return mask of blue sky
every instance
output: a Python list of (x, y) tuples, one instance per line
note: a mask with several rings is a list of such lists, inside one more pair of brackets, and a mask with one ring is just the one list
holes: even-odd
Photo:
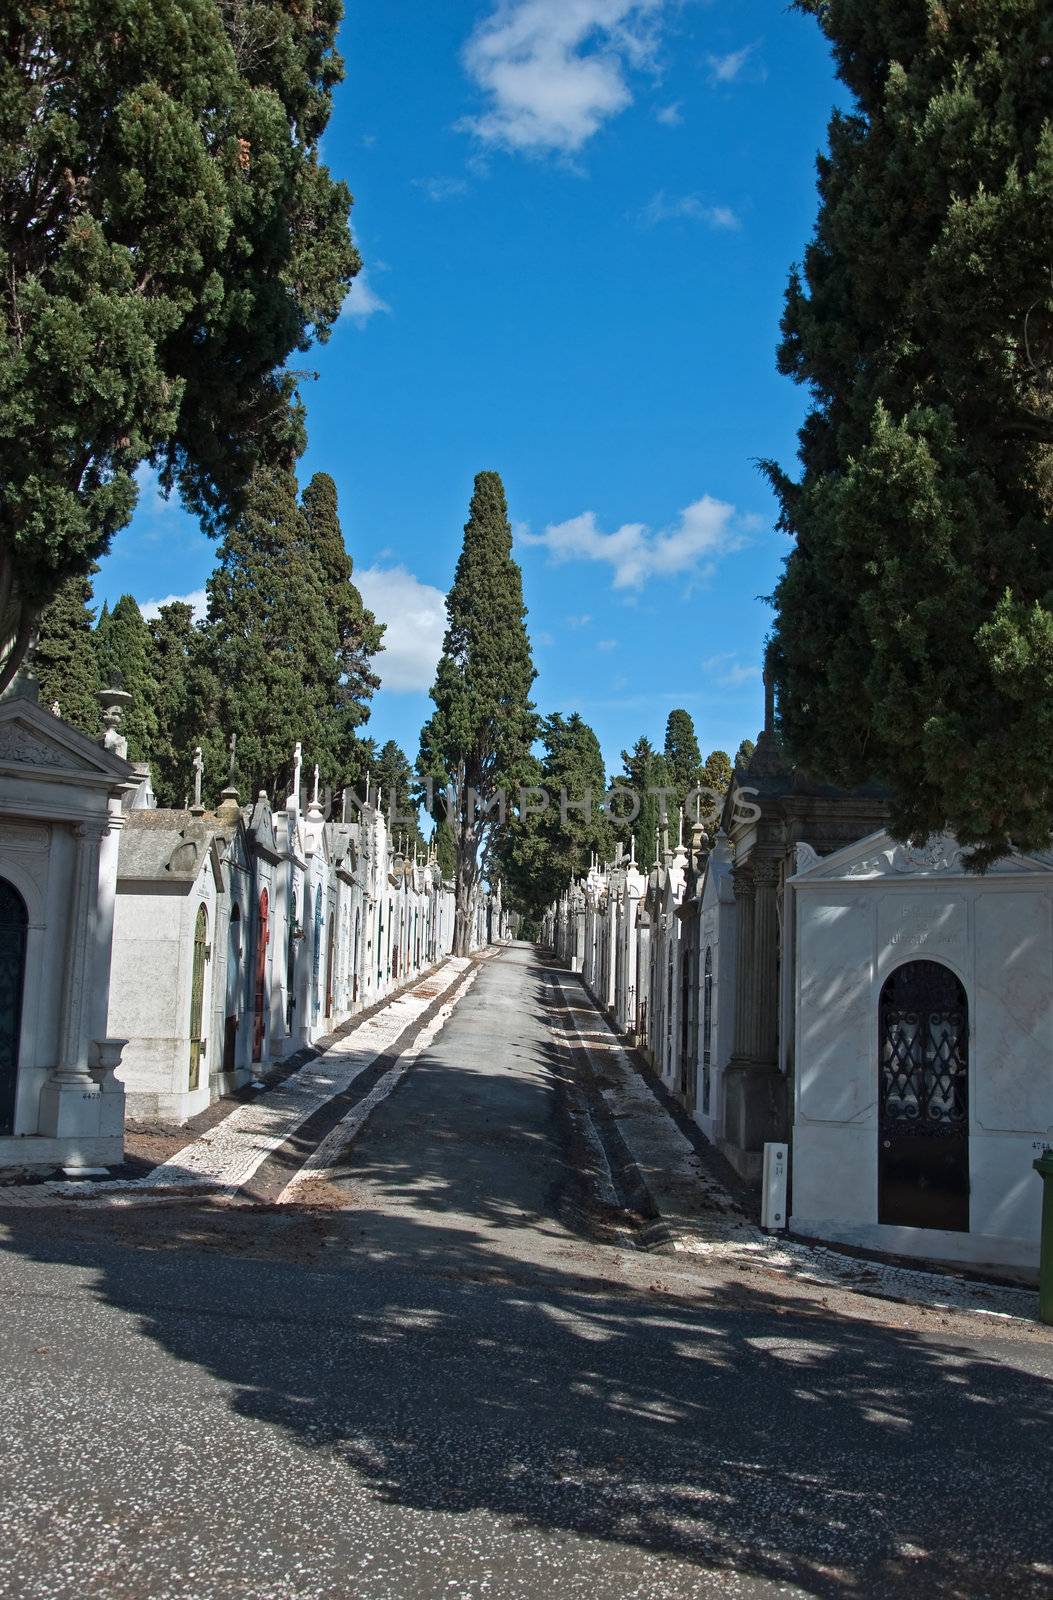
[[(641, 732), (660, 744), (667, 710), (681, 704), (693, 713), (704, 753), (756, 735), (761, 716), (760, 655), (770, 613), (765, 605), (785, 550), (758, 458), (792, 464), (805, 397), (774, 366), (786, 270), (802, 254), (816, 211), (814, 162), (838, 88), (815, 21), (753, 0), (353, 0), (340, 37), (348, 69), (323, 146), (326, 162), (355, 192), (354, 229), (366, 264), (330, 342), (305, 359), (320, 375), (307, 389), (310, 441), (303, 474), (325, 468), (338, 483), (344, 532), (365, 597), (390, 628), (369, 732), (415, 751), (475, 472), (495, 468), (506, 484), (534, 642), (539, 710), (579, 710), (597, 731), (610, 767)], [(95, 585), (99, 601), (131, 591), (142, 604), (202, 590), (216, 552), (193, 523), (145, 482), (134, 524), (117, 538)]]

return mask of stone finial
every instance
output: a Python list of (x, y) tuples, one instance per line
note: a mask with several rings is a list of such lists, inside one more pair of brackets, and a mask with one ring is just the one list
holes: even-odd
[(132, 695), (124, 690), (119, 679), (119, 674), (114, 674), (114, 684), (107, 688), (100, 689), (97, 693), (102, 715), (103, 733), (100, 743), (107, 751), (127, 761), (128, 746), (126, 737), (121, 734), (120, 728), (125, 712), (132, 702)]
[(318, 807), (320, 803), (319, 797), (320, 775), (319, 765), (316, 763), (313, 770), (313, 784), (312, 807)]
[(192, 766), (194, 774), (194, 799), (191, 808), (191, 814), (199, 816), (204, 814), (205, 809), (202, 800), (202, 782), (204, 766), (201, 746), (197, 746), (194, 751)]

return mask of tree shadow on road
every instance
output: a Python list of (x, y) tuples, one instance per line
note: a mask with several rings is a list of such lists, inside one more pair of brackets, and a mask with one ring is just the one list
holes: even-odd
[(1049, 1385), (1033, 1372), (1034, 1346), (1017, 1345), (1014, 1366), (961, 1342), (829, 1315), (821, 1305), (783, 1298), (746, 1281), (701, 1287), (689, 1299), (661, 1289), (663, 1262), (655, 1259), (650, 1293), (627, 1288), (606, 1250), (528, 1262), (480, 1240), (477, 1230), (373, 1214), (346, 1216), (182, 1205), (123, 1215), (8, 1213), (6, 1249), (34, 1260), (92, 1267), (94, 1296), (137, 1320), (140, 1334), (180, 1361), (198, 1364), (223, 1385), (235, 1414), (282, 1429), (304, 1449), (329, 1453), (335, 1492), (352, 1473), (382, 1502), (447, 1515), (484, 1513), (505, 1528), (556, 1531), (681, 1561), (707, 1593), (706, 1574), (766, 1579), (821, 1596), (903, 1594), (961, 1597), (1049, 1594), (1051, 1545), (1040, 1463), (1049, 1459), (1053, 1415)]

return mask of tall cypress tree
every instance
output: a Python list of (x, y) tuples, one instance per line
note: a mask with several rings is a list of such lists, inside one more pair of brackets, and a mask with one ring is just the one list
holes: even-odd
[(679, 708), (670, 712), (667, 720), (664, 755), (676, 792), (674, 805), (682, 808), (690, 791), (704, 781), (701, 757), (693, 720), (685, 709)]
[(402, 835), (411, 851), (414, 846), (423, 849), (424, 839), (420, 828), (415, 792), (417, 787), (415, 773), (405, 754), (395, 740), (389, 740), (383, 745), (372, 766), (371, 785), (381, 789), (384, 814), (390, 817), (393, 809), (396, 816), (394, 827), (395, 838)]
[(530, 750), (537, 722), (529, 694), (535, 675), (526, 628), (520, 569), (512, 558), (512, 536), (503, 484), (497, 472), (482, 472), (476, 478), (461, 553), (446, 604), (448, 626), (431, 696), (436, 709), (422, 730), (418, 771), (439, 786), (449, 786), (455, 797), (447, 815), (454, 834), (456, 853), (455, 954), (466, 954), (472, 897), (481, 877), (483, 857), (500, 835), (499, 813), (477, 809), (476, 796), (484, 807), (503, 791), (511, 803), (521, 778), (530, 771)]
[(370, 712), (369, 701), (381, 682), (373, 667), (373, 659), (381, 648), (384, 629), (364, 604), (360, 592), (352, 581), (353, 563), (346, 547), (340, 521), (336, 486), (329, 473), (314, 473), (303, 492), (301, 504), (314, 556), (321, 565), (327, 602), (337, 632), (339, 677), (333, 711), (336, 739), (345, 778), (358, 776), (364, 768), (366, 753), (355, 733), (366, 722)]
[(194, 623), (192, 606), (177, 601), (161, 608), (157, 617), (148, 623), (153, 649), (153, 669), (157, 687), (158, 731), (152, 764), (152, 778), (159, 805), (179, 807), (192, 782), (193, 749), (205, 739), (210, 711), (215, 699), (215, 685), (205, 657), (204, 631)]
[(814, 399), (800, 437), (801, 481), (768, 467), (781, 503), (781, 525), (796, 541), (777, 589), (773, 655), (783, 739), (792, 756), (818, 776), (847, 785), (883, 778), (895, 793), (893, 827), (901, 837), (952, 827), (981, 867), (1010, 846), (1046, 847), (1053, 822), (1053, 294), (1053, 127), (1050, 91), (1053, 15), (1045, 0), (922, 4), (908, 0), (801, 0), (827, 34), (854, 105), (833, 118), (819, 172), (820, 209), (815, 236), (788, 288), (779, 363)]
[(736, 753), (734, 763), (734, 770), (744, 771), (753, 756), (756, 746), (753, 740), (746, 738), (741, 741)]
[(515, 907), (534, 918), (565, 889), (571, 878), (587, 872), (593, 852), (604, 862), (610, 859), (616, 828), (601, 807), (607, 781), (601, 749), (593, 729), (576, 713), (566, 717), (558, 713), (545, 718), (541, 731), (544, 753), (535, 783), (549, 796), (547, 809), (519, 818), (510, 826), (501, 851), (501, 872)]
[[(633, 822), (619, 830), (625, 843), (634, 842), (637, 864), (645, 871), (655, 858), (656, 844), (662, 825), (663, 797), (658, 791), (675, 789), (671, 772), (664, 756), (656, 751), (648, 739), (643, 736), (636, 741), (632, 751), (622, 751), (623, 783), (634, 791), (639, 801), (639, 809)], [(674, 795), (669, 793), (664, 796), (664, 805), (667, 818), (676, 801)]]
[(284, 798), (295, 742), (301, 742), (306, 766), (319, 765), (323, 782), (336, 786), (344, 777), (341, 734), (333, 719), (340, 683), (340, 639), (329, 603), (327, 579), (298, 501), (295, 475), (291, 467), (261, 469), (251, 480), (245, 510), (223, 541), (218, 565), (207, 585), (208, 607), (204, 645), (216, 688), (201, 741), (206, 748), (206, 788), (212, 797), (225, 785), (228, 766), (227, 743), (232, 732), (238, 734), (236, 776), (243, 793), (253, 795), (261, 788), (278, 799)]
[(96, 692), (99, 687), (91, 583), (89, 579), (75, 576), (67, 580), (42, 615), (34, 659), (43, 705), (58, 704), (63, 718), (89, 736), (96, 736), (100, 730), (100, 708)]
[(99, 674), (103, 687), (111, 687), (118, 677), (132, 699), (122, 722), (121, 731), (127, 737), (129, 759), (134, 762), (152, 762), (159, 733), (157, 709), (158, 686), (154, 671), (152, 642), (149, 629), (134, 598), (127, 593), (121, 597), (111, 611), (104, 610), (96, 629), (95, 638)]

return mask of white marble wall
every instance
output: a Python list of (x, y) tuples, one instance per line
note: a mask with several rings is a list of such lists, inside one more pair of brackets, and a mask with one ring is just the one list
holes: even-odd
[[(897, 876), (857, 862), (831, 860), (793, 879), (796, 935), (795, 1028), (795, 1103), (791, 1226), (802, 1233), (923, 1257), (1029, 1268), (1037, 1263), (1042, 1188), (1030, 1165), (1045, 1143), (1053, 1142), (1053, 874), (1010, 864), (982, 879), (948, 872)], [(969, 1004), (969, 1104), (970, 1232), (899, 1228), (878, 1224), (878, 1006), (882, 983), (897, 966), (915, 959), (942, 961), (963, 983)]]

